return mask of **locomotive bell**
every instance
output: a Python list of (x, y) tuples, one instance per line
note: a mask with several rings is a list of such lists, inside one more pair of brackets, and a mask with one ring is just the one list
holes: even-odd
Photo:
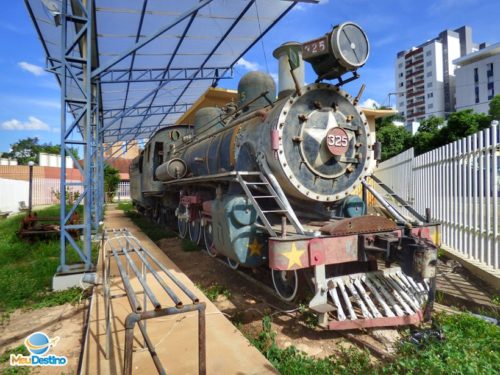
[(302, 55), (303, 59), (311, 64), (319, 79), (339, 79), (344, 74), (350, 71), (355, 71), (366, 63), (369, 53), (369, 43), (365, 32), (356, 24), (352, 22), (346, 22), (334, 27), (331, 32), (320, 38), (303, 43), (302, 48)]

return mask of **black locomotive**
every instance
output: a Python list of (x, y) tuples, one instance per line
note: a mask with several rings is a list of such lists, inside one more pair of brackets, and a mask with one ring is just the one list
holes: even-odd
[[(179, 125), (162, 128), (152, 137), (138, 158), (133, 161), (130, 172), (132, 200), (139, 210), (162, 222), (177, 224), (180, 236), (203, 244), (209, 256), (225, 256), (230, 267), (266, 267), (270, 269), (275, 290), (282, 299), (291, 300), (296, 297), (302, 274), (313, 286), (315, 295), (308, 305), (318, 313), (320, 324), (331, 329), (343, 329), (416, 323), (422, 319), (422, 307), (432, 295), (439, 227), (427, 222), (415, 212), (413, 219), (403, 215), (367, 182), (376, 166), (375, 129), (368, 122), (362, 110), (356, 105), (360, 95), (354, 98), (340, 88), (343, 84), (358, 77), (357, 69), (364, 65), (369, 53), (368, 39), (362, 29), (354, 23), (348, 22), (337, 26), (325, 36), (303, 44), (287, 43), (274, 50), (280, 66), (279, 92), (277, 98), (274, 80), (267, 74), (252, 71), (242, 78), (238, 87), (238, 103), (230, 103), (222, 108), (208, 107), (197, 111), (193, 127)], [(386, 216), (367, 215), (366, 197), (374, 194)], [(319, 77), (315, 83), (302, 85), (305, 61), (309, 62)], [(377, 259), (384, 259), (387, 269), (378, 270)], [(335, 85), (322, 80), (338, 80)], [(389, 267), (397, 261), (402, 267)]]

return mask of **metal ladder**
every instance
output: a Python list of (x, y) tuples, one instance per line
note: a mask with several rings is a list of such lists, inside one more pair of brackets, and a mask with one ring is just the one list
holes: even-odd
[[(252, 203), (258, 215), (271, 237), (277, 237), (277, 235), (271, 224), (268, 216), (271, 214), (281, 214), (286, 217), (288, 221), (295, 229), (299, 234), (303, 234), (304, 231), (300, 223), (293, 212), (291, 207), (284, 194), (279, 185), (273, 186), (263, 173), (259, 172), (248, 172), (244, 173), (238, 172), (236, 176), (238, 181), (239, 182), (248, 198)], [(280, 209), (267, 210), (263, 209), (259, 201), (262, 199), (273, 200)], [(264, 190), (264, 195), (255, 195), (254, 190), (250, 188), (259, 186)], [(245, 179), (245, 177), (257, 177), (258, 181), (250, 181)]]
[(373, 175), (370, 175), (370, 178), (376, 183), (384, 190), (385, 190), (390, 197), (400, 204), (404, 208), (410, 212), (416, 219), (421, 221), (424, 222), (428, 222), (427, 218), (424, 217), (415, 210), (410, 204), (397, 194), (388, 186), (380, 180), (380, 179)]

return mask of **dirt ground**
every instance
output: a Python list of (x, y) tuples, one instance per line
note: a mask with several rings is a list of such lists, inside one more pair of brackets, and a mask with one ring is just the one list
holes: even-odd
[[(198, 284), (203, 288), (207, 288), (215, 283), (224, 287), (230, 291), (230, 297), (219, 296), (215, 304), (223, 313), (227, 314), (236, 326), (246, 333), (253, 334), (261, 332), (263, 315), (271, 315), (273, 330), (277, 332), (276, 340), (278, 345), (283, 348), (293, 345), (307, 354), (321, 358), (336, 354), (341, 346), (345, 348), (354, 345), (339, 333), (311, 326), (307, 322), (312, 316), (296, 310), (288, 304), (284, 304), (269, 292), (272, 287), (271, 277), (261, 272), (253, 275), (250, 269), (244, 272), (246, 277), (226, 266), (221, 258), (214, 259), (210, 257), (203, 251), (186, 252), (182, 250), (181, 241), (176, 238), (159, 240), (158, 245), (194, 283)], [(385, 351), (389, 349), (398, 335), (397, 331), (392, 330), (380, 330), (380, 341), (363, 333), (355, 333), (356, 336)], [(267, 287), (262, 288), (257, 281), (248, 280), (249, 278), (261, 280)]]
[[(9, 321), (0, 327), (0, 354), (5, 352), (8, 348), (14, 348), (24, 343), (25, 338), (34, 332), (39, 331), (43, 332), (51, 338), (57, 336), (61, 339), (51, 351), (51, 353), (60, 356), (65, 355), (68, 359), (68, 364), (63, 367), (34, 367), (30, 373), (33, 374), (76, 374), (77, 372), (81, 349), (85, 317), (87, 312), (88, 305), (85, 301), (77, 305), (66, 304), (58, 306), (26, 311), (20, 310), (15, 311), (10, 317)], [(9, 362), (0, 365), (0, 374), (6, 368), (10, 366)]]

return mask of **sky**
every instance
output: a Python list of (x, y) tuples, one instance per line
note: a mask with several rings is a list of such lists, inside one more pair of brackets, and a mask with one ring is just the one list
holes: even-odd
[[(366, 86), (362, 101), (366, 106), (395, 104), (389, 101), (388, 93), (394, 92), (394, 63), (397, 52), (434, 38), (445, 29), (455, 29), (464, 25), (472, 26), (474, 43), (485, 42), (492, 44), (500, 41), (500, 3), (496, 0), (386, 0), (382, 1), (364, 0), (321, 0), (319, 4), (299, 4), (258, 43), (251, 49), (237, 65), (233, 80), (220, 82), (222, 87), (236, 88), (238, 79), (248, 71), (258, 69), (277, 76), (277, 62), (272, 56), (272, 51), (281, 44), (288, 41), (304, 42), (322, 36), (335, 25), (347, 21), (354, 21), (366, 31), (371, 47), (370, 56), (365, 66), (359, 70), (361, 78), (343, 87), (355, 96), (363, 82)], [(0, 152), (9, 151), (10, 145), (20, 139), (37, 136), (41, 143), (59, 144), (60, 92), (55, 79), (51, 74), (44, 71), (45, 57), (23, 0), (6, 1), (0, 14)], [(311, 82), (316, 78), (309, 67), (306, 71), (306, 81)]]

